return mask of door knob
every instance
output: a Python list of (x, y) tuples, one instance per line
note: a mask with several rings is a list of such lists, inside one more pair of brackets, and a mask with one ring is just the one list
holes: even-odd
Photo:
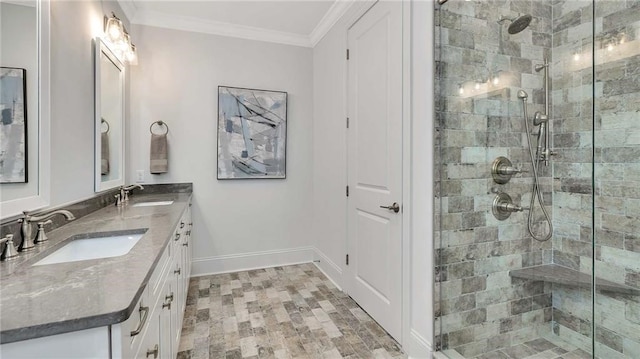
[(400, 205), (399, 207), (398, 203), (394, 202), (391, 206), (380, 206), (380, 208), (389, 209), (387, 210), (392, 210), (396, 213), (398, 213), (400, 210)]

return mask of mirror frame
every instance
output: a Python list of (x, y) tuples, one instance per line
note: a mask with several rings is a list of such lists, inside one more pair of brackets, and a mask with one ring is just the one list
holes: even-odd
[(37, 176), (31, 177), (38, 182), (38, 191), (35, 195), (18, 199), (0, 202), (0, 214), (3, 219), (20, 214), (24, 211), (38, 210), (50, 204), (51, 167), (50, 162), (50, 89), (50, 0), (37, 0), (37, 37), (38, 57), (38, 121), (38, 157)]
[[(125, 100), (125, 66), (114, 54), (104, 41), (99, 37), (95, 37), (95, 59), (94, 76), (95, 88), (94, 92), (95, 98), (95, 158), (94, 162), (95, 184), (95, 192), (100, 192), (124, 185), (124, 180), (125, 176), (124, 172), (125, 168), (124, 164), (125, 156), (125, 109), (126, 105)], [(102, 111), (101, 107), (102, 103), (101, 94), (101, 57), (104, 53), (120, 72), (120, 84), (122, 96), (121, 137), (122, 136), (120, 151), (118, 171), (119, 176), (115, 179), (103, 182), (101, 174), (101, 147)]]

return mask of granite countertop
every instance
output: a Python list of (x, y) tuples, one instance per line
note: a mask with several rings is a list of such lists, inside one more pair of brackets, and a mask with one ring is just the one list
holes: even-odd
[[(49, 240), (32, 251), (20, 254), (16, 259), (0, 263), (0, 344), (115, 324), (126, 320), (131, 314), (162, 254), (191, 198), (190, 192), (146, 195), (140, 193), (131, 198), (128, 205), (122, 207), (108, 206), (48, 233)], [(116, 257), (46, 265), (32, 265), (67, 243), (68, 238), (79, 234), (128, 230), (149, 229), (127, 255)], [(172, 205), (144, 207), (132, 207), (136, 202), (174, 200)]]

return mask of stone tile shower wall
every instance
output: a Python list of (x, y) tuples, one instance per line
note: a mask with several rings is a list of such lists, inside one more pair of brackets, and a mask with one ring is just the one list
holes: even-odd
[[(599, 277), (640, 289), (640, 0), (595, 1), (595, 44), (592, 38), (593, 10), (591, 1), (559, 0), (553, 4), (553, 111), (555, 115), (553, 144), (559, 154), (554, 162), (554, 221), (556, 229), (553, 246), (554, 262), (591, 274), (593, 269), (592, 242), (595, 233), (595, 274)], [(638, 296), (599, 292), (595, 293), (595, 356), (602, 358), (640, 358), (640, 300)], [(592, 295), (590, 290), (553, 286), (553, 331), (563, 339), (583, 348), (591, 348)], [(593, 84), (592, 45), (595, 49), (595, 93)], [(592, 195), (592, 175), (595, 171), (595, 200)], [(595, 165), (590, 164), (595, 152)], [(595, 98), (595, 103), (584, 99)], [(594, 123), (592, 104), (596, 115)], [(596, 224), (593, 231), (592, 218)]]
[[(533, 181), (522, 114), (522, 105), (515, 95), (522, 88), (530, 94), (528, 102), (530, 117), (537, 110), (544, 111), (543, 76), (534, 71), (534, 65), (542, 63), (552, 47), (552, 2), (491, 0), (483, 1), (461, 1), (453, 0), (440, 7), (436, 4), (436, 69), (436, 138), (438, 145), (436, 163), (436, 208), (442, 208), (436, 216), (437, 239), (436, 297), (436, 346), (440, 349), (451, 348), (468, 357), (531, 340), (542, 326), (549, 332), (551, 317), (551, 284), (515, 279), (509, 276), (510, 270), (552, 262), (551, 242), (540, 243), (532, 240), (526, 230), (526, 213), (515, 213), (506, 221), (498, 221), (492, 215), (491, 204), (496, 192), (507, 192), (517, 204), (528, 206)], [(506, 156), (518, 167), (529, 170), (528, 174), (515, 176), (508, 184), (500, 185), (493, 182), (490, 171), (491, 164), (497, 156)], [(523, 14), (530, 14), (534, 17), (528, 29), (511, 36), (507, 31), (508, 23), (498, 24), (502, 16), (513, 18)], [(541, 172), (541, 185), (551, 211), (551, 172), (550, 167)]]

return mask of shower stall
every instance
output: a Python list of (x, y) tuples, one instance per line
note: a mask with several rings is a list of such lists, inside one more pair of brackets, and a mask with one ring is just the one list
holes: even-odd
[(640, 0), (437, 0), (435, 5), (435, 135), (436, 139), (435, 182), (435, 349), (450, 358), (514, 359), (531, 358), (567, 358), (640, 359)]

